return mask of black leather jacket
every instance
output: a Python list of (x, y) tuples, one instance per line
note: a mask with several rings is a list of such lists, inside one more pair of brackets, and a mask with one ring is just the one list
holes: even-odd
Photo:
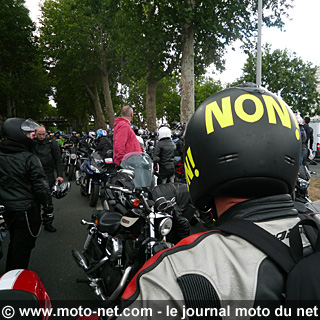
[(100, 137), (98, 141), (97, 145), (95, 149), (95, 151), (99, 151), (102, 155), (105, 155), (107, 152), (108, 151), (113, 149), (113, 145), (111, 141), (110, 141), (108, 137)]
[(50, 190), (49, 185), (41, 164), (39, 158), (25, 146), (16, 142), (7, 140), (3, 140), (0, 144), (0, 203), (4, 205), (8, 211), (26, 211), (32, 204), (37, 203), (47, 206), (50, 198)]
[(153, 156), (153, 160), (155, 163), (159, 163), (160, 175), (168, 175), (166, 174), (172, 175), (174, 172), (174, 158), (176, 147), (172, 140), (169, 138), (164, 138), (157, 142)]
[(63, 168), (61, 155), (60, 148), (57, 142), (46, 138), (42, 141), (35, 139), (37, 143), (35, 147), (35, 152), (39, 158), (42, 164), (45, 173), (49, 172), (53, 172), (56, 169), (58, 177), (62, 177), (63, 175)]

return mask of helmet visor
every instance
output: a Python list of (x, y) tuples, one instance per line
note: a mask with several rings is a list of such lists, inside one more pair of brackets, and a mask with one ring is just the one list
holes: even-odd
[(41, 126), (33, 120), (31, 119), (26, 119), (21, 125), (21, 129), (26, 132), (32, 132), (34, 131), (39, 127)]

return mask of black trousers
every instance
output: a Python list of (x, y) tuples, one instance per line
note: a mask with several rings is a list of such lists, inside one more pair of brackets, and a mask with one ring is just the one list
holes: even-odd
[(4, 213), (4, 218), (9, 230), (10, 236), (10, 242), (8, 248), (7, 258), (6, 263), (6, 272), (15, 269), (28, 269), (29, 262), (32, 249), (35, 247), (37, 236), (41, 227), (41, 214), (40, 205), (35, 204), (27, 212), (19, 211), (12, 211)]

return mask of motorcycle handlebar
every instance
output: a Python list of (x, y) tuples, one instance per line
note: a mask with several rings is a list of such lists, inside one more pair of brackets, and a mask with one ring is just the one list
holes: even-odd
[(133, 191), (129, 189), (124, 188), (116, 185), (112, 185), (108, 183), (104, 186), (107, 188), (112, 189), (110, 190), (115, 190), (123, 192), (129, 194), (133, 194)]

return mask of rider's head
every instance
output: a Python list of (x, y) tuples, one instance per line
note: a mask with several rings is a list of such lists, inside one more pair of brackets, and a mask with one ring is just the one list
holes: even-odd
[(26, 145), (29, 148), (33, 148), (36, 142), (32, 140), (35, 136), (34, 132), (40, 125), (31, 119), (13, 118), (9, 118), (5, 120), (2, 126), (2, 134), (4, 138)]
[(224, 90), (213, 95), (203, 102), (187, 124), (185, 135), (185, 170), (188, 187), (192, 201), (199, 209), (206, 210), (215, 206), (214, 197), (253, 198), (281, 194), (292, 193), (298, 172), (301, 146), (300, 133), (295, 117), (290, 109), (279, 97), (263, 88), (248, 83)]

